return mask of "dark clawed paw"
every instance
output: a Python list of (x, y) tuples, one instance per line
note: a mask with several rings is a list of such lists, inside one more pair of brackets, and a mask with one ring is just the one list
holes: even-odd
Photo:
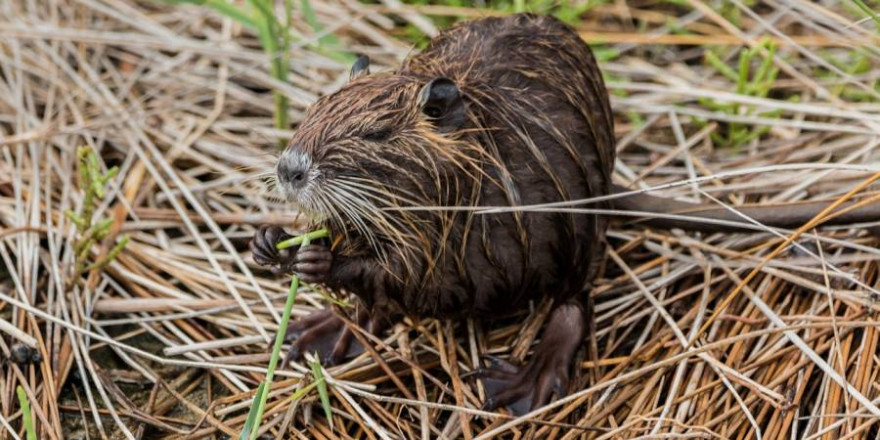
[(518, 370), (520, 368), (498, 357), (486, 354), (482, 357), (490, 362), (490, 366), (486, 368), (478, 368), (459, 376), (463, 379), (474, 377), (479, 379), (492, 378), (505, 375), (505, 373), (510, 374), (515, 374)]
[(294, 257), (292, 263), (286, 268), (288, 272), (296, 273), (302, 281), (309, 283), (320, 283), (326, 281), (333, 259), (333, 257), (329, 247), (316, 244), (310, 244), (310, 245), (300, 248)]
[(279, 251), (276, 247), (277, 243), (293, 237), (277, 226), (261, 226), (249, 244), (255, 263), (266, 266), (275, 266), (280, 265), (290, 259), (291, 250), (286, 249)]
[(363, 348), (342, 320), (329, 310), (324, 310), (313, 313), (289, 326), (285, 338), (287, 342), (292, 342), (291, 347), (284, 359), (283, 365), (288, 365), (290, 361), (299, 360), (307, 353), (315, 353), (323, 365), (336, 365), (341, 363), (345, 360), (363, 352)]
[(559, 398), (565, 394), (569, 383), (569, 373), (577, 350), (584, 334), (587, 315), (580, 303), (564, 303), (555, 308), (549, 319), (548, 325), (529, 363), (521, 366), (493, 357), (488, 357), (489, 365), (480, 372), (486, 392), (485, 409), (490, 410), (500, 407), (505, 407), (518, 416), (525, 414), (549, 403), (554, 392)]
[(486, 356), (489, 361), (490, 366), (469, 372), (467, 376), (480, 378), (483, 382), (486, 393), (486, 400), (481, 408), (486, 411), (493, 411), (501, 407), (505, 407), (512, 413), (516, 415), (522, 415), (549, 403), (554, 392), (559, 396), (563, 396), (568, 383), (568, 365), (564, 360), (554, 356), (538, 353), (531, 362), (521, 367), (496, 357)]

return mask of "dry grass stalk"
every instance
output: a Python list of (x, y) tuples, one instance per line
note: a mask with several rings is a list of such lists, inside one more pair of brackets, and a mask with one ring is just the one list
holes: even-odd
[[(245, 245), (256, 225), (270, 223), (301, 227), (304, 223), (267, 189), (260, 176), (272, 170), (275, 142), (292, 131), (272, 129), (271, 88), (287, 94), (295, 123), (318, 95), (336, 89), (349, 68), (314, 49), (317, 36), (298, 19), (289, 84), (272, 79), (255, 35), (205, 9), (123, 0), (83, 0), (76, 2), (50, 1), (47, 9), (26, 1), (0, 2), (0, 333), (0, 352), (8, 359), (15, 343), (36, 348), (38, 362), (6, 364), (0, 386), (0, 439), (23, 437), (14, 388), (23, 385), (42, 438), (204, 438), (237, 437), (266, 366), (269, 336), (275, 333), (287, 286), (252, 264)], [(357, 334), (376, 348), (346, 364), (326, 370), (334, 411), (332, 431), (312, 390), (293, 403), (288, 397), (313, 381), (306, 366), (278, 373), (262, 429), (273, 438), (594, 438), (750, 438), (857, 439), (878, 437), (878, 272), (876, 240), (865, 228), (801, 229), (796, 248), (787, 245), (792, 231), (746, 235), (695, 235), (618, 225), (610, 232), (607, 265), (594, 290), (597, 330), (588, 344), (597, 350), (581, 364), (574, 393), (522, 418), (478, 410), (484, 391), (472, 380), (460, 378), (489, 353), (519, 359), (527, 355), (546, 309), (503, 323), (409, 321), (382, 335)], [(753, 7), (731, 0), (723, 11), (713, 2), (690, 0), (682, 5), (626, 1), (600, 6), (585, 14), (579, 30), (590, 42), (599, 42), (618, 119), (618, 180), (639, 188), (661, 187), (663, 194), (734, 206), (747, 201), (791, 201), (812, 198), (843, 198), (878, 169), (880, 124), (875, 24), (837, 2), (767, 1)], [(404, 5), (392, 0), (369, 6), (351, 0), (311, 0), (320, 22), (349, 48), (372, 55), (375, 66), (393, 66), (410, 51), (400, 24), (435, 33), (430, 16), (464, 18), (498, 13), (474, 8)], [(101, 166), (121, 169), (96, 209), (96, 217), (113, 219), (108, 236), (89, 248), (90, 259), (106, 255), (122, 233), (132, 237), (124, 252), (106, 267), (75, 275), (77, 232), (65, 212), (82, 210), (76, 152), (83, 144), (99, 152)], [(767, 57), (763, 35), (778, 44), (771, 64), (780, 72), (767, 95), (731, 93), (736, 84), (702, 58), (709, 49), (732, 69), (743, 46)], [(328, 305), (320, 293), (306, 289), (298, 295), (295, 317)], [(719, 139), (733, 130), (758, 134), (731, 148)]]

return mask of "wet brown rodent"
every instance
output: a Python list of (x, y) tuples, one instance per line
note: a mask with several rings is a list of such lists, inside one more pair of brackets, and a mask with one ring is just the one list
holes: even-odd
[[(354, 293), (361, 300), (354, 319), (370, 331), (379, 330), (386, 318), (402, 314), (420, 317), (492, 319), (528, 306), (529, 301), (551, 298), (555, 304), (530, 362), (522, 367), (495, 360), (480, 372), (488, 394), (486, 408), (506, 406), (519, 413), (547, 403), (553, 393), (565, 393), (571, 364), (585, 332), (589, 312), (581, 302), (603, 254), (607, 217), (569, 212), (515, 212), (475, 215), (473, 207), (531, 205), (606, 196), (612, 192), (611, 174), (615, 157), (612, 115), (602, 78), (589, 48), (570, 28), (553, 18), (524, 14), (466, 22), (444, 32), (394, 73), (369, 75), (365, 59), (355, 64), (350, 82), (312, 107), (277, 164), (278, 187), (295, 206), (330, 228), (337, 244), (319, 243), (294, 251), (275, 251), (275, 243), (290, 236), (278, 227), (261, 228), (251, 245), (256, 262)], [(361, 349), (339, 318), (323, 311), (291, 325), (292, 357), (316, 349), (328, 363), (337, 363)], [(658, 198), (643, 197), (593, 204), (592, 208), (666, 211), (689, 208), (687, 204), (657, 202)]]

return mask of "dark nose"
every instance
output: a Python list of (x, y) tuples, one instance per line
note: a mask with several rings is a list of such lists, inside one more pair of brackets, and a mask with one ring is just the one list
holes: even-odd
[(291, 167), (283, 164), (279, 165), (278, 174), (281, 181), (294, 188), (302, 187), (306, 181), (307, 170), (303, 169), (300, 167)]
[(308, 179), (308, 165), (300, 161), (283, 158), (278, 163), (277, 173), (280, 181), (292, 188), (299, 188), (305, 185)]

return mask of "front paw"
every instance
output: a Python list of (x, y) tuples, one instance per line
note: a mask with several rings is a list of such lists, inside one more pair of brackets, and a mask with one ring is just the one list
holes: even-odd
[(310, 283), (321, 283), (327, 280), (327, 277), (331, 267), (333, 257), (329, 247), (321, 244), (310, 244), (299, 248), (290, 264), (284, 265), (285, 272), (297, 274), (303, 282)]
[(261, 226), (249, 244), (255, 262), (260, 265), (267, 266), (274, 266), (278, 267), (289, 263), (292, 259), (292, 253), (296, 252), (296, 249), (287, 249), (279, 251), (276, 247), (277, 243), (293, 237), (277, 226)]

